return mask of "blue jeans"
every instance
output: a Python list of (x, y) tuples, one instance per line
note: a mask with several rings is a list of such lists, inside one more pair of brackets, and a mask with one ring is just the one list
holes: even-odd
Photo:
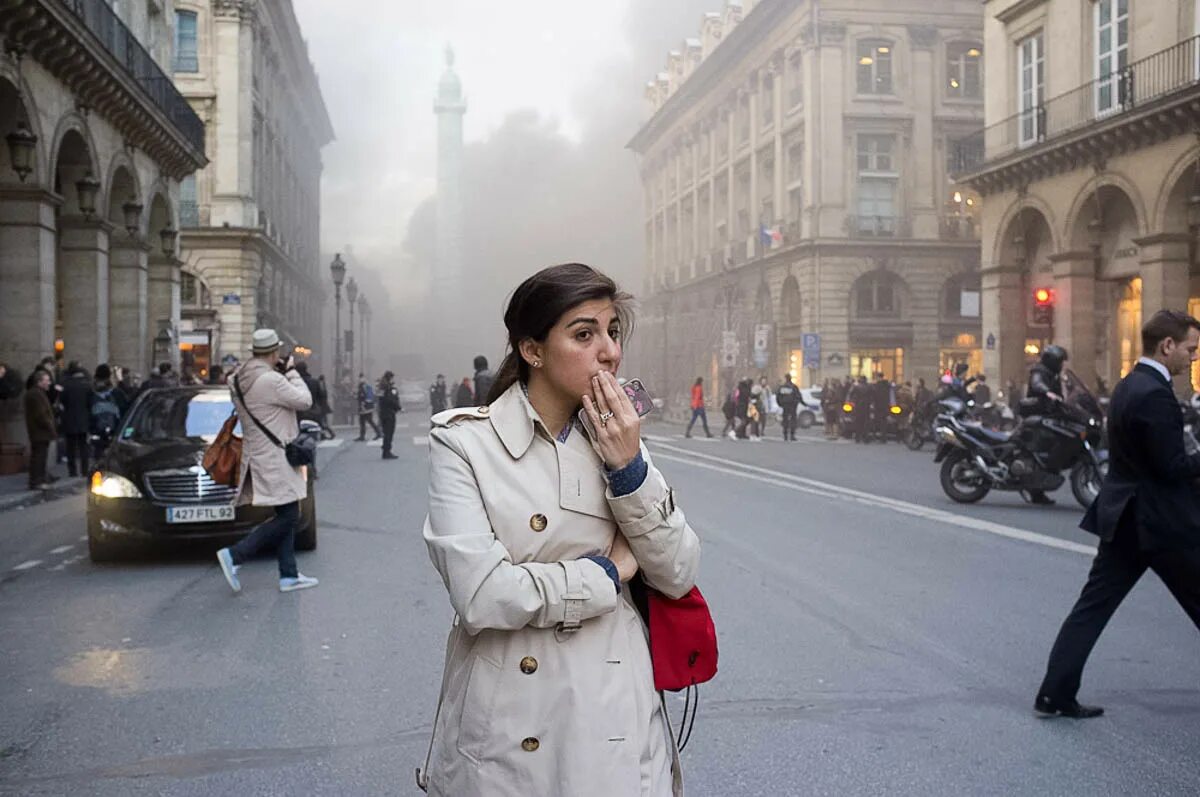
[(708, 426), (705, 407), (693, 408), (691, 419), (687, 427), (685, 434), (690, 435), (692, 429), (697, 420), (701, 420), (706, 436), (712, 436)]
[(299, 524), (300, 513), (299, 501), (273, 507), (276, 517), (258, 525), (244, 538), (229, 549), (234, 564), (241, 564), (262, 550), (274, 546), (277, 553), (280, 578), (296, 578), (298, 573), (294, 550), (295, 535)]

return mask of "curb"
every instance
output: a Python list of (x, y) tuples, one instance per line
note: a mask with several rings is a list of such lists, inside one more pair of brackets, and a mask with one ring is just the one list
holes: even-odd
[(70, 483), (65, 483), (60, 486), (54, 486), (46, 491), (24, 491), (16, 495), (0, 497), (0, 513), (55, 501), (68, 496), (83, 493), (87, 483), (79, 478), (63, 477), (64, 481), (70, 478)]

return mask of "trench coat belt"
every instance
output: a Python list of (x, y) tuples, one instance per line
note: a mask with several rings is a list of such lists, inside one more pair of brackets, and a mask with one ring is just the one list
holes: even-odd
[(564, 597), (564, 621), (558, 625), (558, 630), (564, 632), (574, 632), (581, 627), (582, 610), (585, 597), (582, 590), (583, 580), (579, 561), (566, 561), (561, 563), (564, 568), (566, 581), (566, 591)]

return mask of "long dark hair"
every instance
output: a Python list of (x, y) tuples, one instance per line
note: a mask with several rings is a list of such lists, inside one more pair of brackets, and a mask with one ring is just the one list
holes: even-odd
[(620, 323), (621, 343), (627, 341), (633, 326), (633, 296), (619, 289), (612, 279), (590, 266), (579, 263), (566, 263), (545, 268), (522, 282), (512, 294), (504, 315), (504, 321), (508, 336), (508, 351), (496, 374), (485, 403), (491, 404), (516, 382), (527, 383), (529, 378), (529, 366), (520, 355), (519, 344), (527, 339), (543, 342), (559, 319), (571, 309), (587, 301), (607, 299), (613, 301)]

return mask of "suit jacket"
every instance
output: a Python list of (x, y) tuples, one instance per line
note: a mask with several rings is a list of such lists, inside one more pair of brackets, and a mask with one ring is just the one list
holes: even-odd
[[(1109, 411), (1110, 460), (1108, 473), (1097, 498), (1084, 517), (1080, 526), (1107, 541), (1112, 541), (1120, 523), (1135, 523), (1140, 547), (1147, 551), (1178, 550), (1200, 546), (1200, 490), (1192, 481), (1200, 477), (1200, 454), (1189, 456), (1184, 449), (1182, 412), (1169, 382), (1156, 369), (1138, 364), (1117, 386), (1112, 395)], [(1132, 501), (1132, 511), (1125, 512)]]

